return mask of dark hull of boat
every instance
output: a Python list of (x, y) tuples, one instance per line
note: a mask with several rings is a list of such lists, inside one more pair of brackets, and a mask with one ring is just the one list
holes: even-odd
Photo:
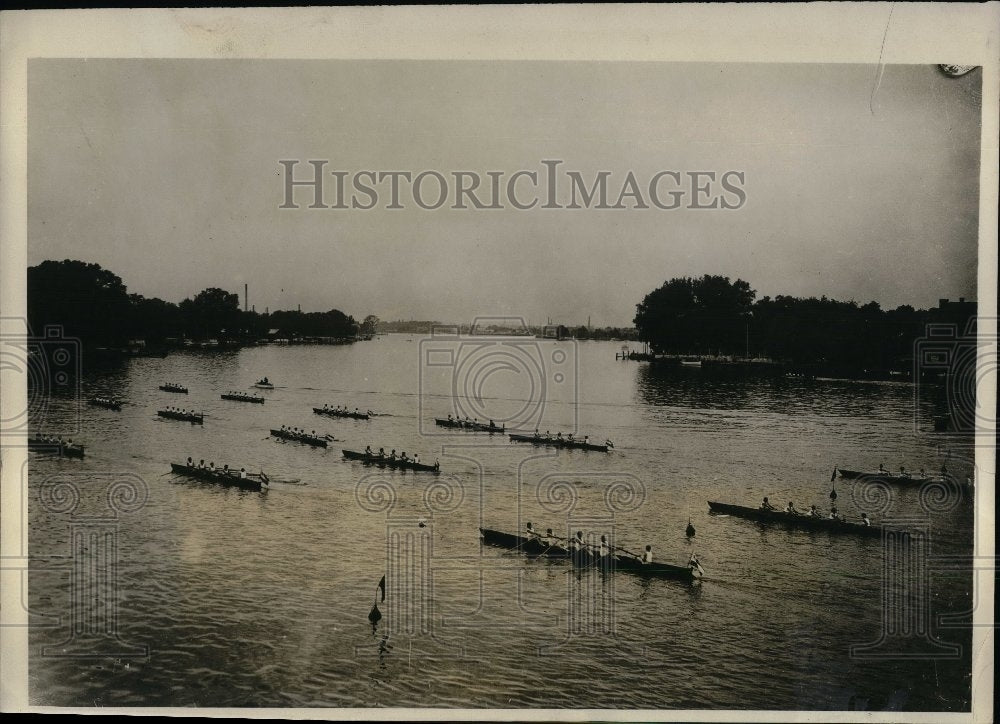
[(162, 391), (184, 394), (188, 394), (188, 388), (174, 388), (160, 385), (159, 388)]
[(266, 482), (261, 476), (250, 474), (245, 479), (241, 479), (237, 473), (227, 475), (220, 472), (197, 468), (189, 467), (187, 465), (171, 463), (172, 472), (191, 478), (237, 488), (258, 492), (267, 487)]
[(399, 469), (438, 473), (439, 469), (433, 465), (429, 465), (421, 463), (415, 463), (411, 461), (404, 461), (398, 458), (392, 459), (385, 457), (371, 456), (364, 453), (344, 449), (342, 452), (344, 457), (351, 460), (357, 460), (367, 464)]
[(188, 415), (181, 413), (175, 413), (161, 410), (157, 411), (157, 415), (161, 417), (182, 421), (189, 422), (192, 424), (203, 424), (203, 415)]
[(331, 417), (364, 420), (369, 420), (370, 416), (365, 413), (344, 412), (319, 408), (313, 408), (314, 413)]
[(270, 434), (275, 437), (288, 440), (299, 442), (313, 446), (326, 448), (328, 443), (327, 439), (309, 436), (300, 436), (279, 430), (271, 429)]
[(580, 441), (574, 441), (537, 437), (530, 435), (509, 434), (510, 440), (520, 442), (528, 442), (537, 445), (550, 446), (562, 448), (587, 450), (607, 452), (609, 448), (607, 445), (602, 445), (587, 443)]
[(275, 385), (269, 384), (256, 383), (253, 387), (261, 389), (273, 390)]
[(764, 523), (783, 525), (803, 529), (825, 531), (838, 534), (851, 534), (877, 537), (881, 536), (881, 528), (836, 520), (784, 513), (780, 511), (769, 511), (741, 506), (709, 501), (710, 513), (731, 515)]
[(661, 563), (644, 564), (639, 560), (633, 557), (615, 554), (603, 557), (596, 555), (585, 549), (572, 551), (557, 544), (548, 545), (538, 540), (490, 529), (479, 528), (484, 543), (503, 548), (521, 551), (528, 555), (542, 556), (570, 560), (576, 565), (586, 567), (597, 567), (612, 572), (618, 570), (645, 576), (691, 581), (696, 578), (692, 568)]
[(252, 397), (248, 397), (236, 395), (232, 395), (222, 394), (221, 399), (244, 402), (264, 404), (264, 398)]
[(48, 442), (38, 439), (29, 438), (28, 443), (29, 450), (34, 450), (40, 452), (52, 452), (66, 457), (83, 458), (85, 454), (85, 450), (84, 446), (76, 445), (70, 445)]
[(468, 430), (471, 431), (492, 433), (505, 433), (504, 426), (496, 427), (491, 427), (487, 424), (444, 419), (442, 418), (435, 418), (436, 425), (444, 427)]
[(875, 472), (867, 472), (839, 469), (838, 467), (838, 472), (843, 479), (863, 479), (869, 482), (876, 482), (891, 483), (899, 485), (921, 485), (925, 483), (941, 481), (941, 477), (930, 477), (926, 476), (916, 477), (904, 474), (895, 474), (887, 472), (873, 471)]
[(100, 407), (113, 410), (120, 411), (121, 409), (121, 403), (113, 403), (96, 400), (89, 400), (88, 403), (91, 406)]

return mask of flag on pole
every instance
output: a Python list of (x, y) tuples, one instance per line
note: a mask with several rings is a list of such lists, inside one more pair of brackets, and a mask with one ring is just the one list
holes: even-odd
[(384, 602), (385, 600), (385, 576), (383, 575), (379, 583), (377, 588), (381, 590), (381, 601)]
[(831, 478), (831, 482), (835, 481), (837, 474), (837, 467), (835, 466), (832, 473)]

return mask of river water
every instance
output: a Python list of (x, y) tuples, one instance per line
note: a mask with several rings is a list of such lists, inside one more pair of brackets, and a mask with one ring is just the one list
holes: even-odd
[[(664, 369), (615, 360), (618, 343), (515, 340), (508, 344), (392, 335), (348, 346), (268, 346), (130, 360), (84, 377), (82, 396), (117, 395), (125, 404), (119, 413), (64, 398), (45, 399), (43, 425), (53, 433), (74, 429), (88, 451), (82, 461), (31, 452), (29, 466), (31, 699), (33, 704), (67, 706), (336, 707), (504, 707), (969, 710), (972, 576), (960, 560), (972, 552), (972, 494), (957, 488), (865, 488), (837, 479), (837, 506), (853, 519), (864, 509), (922, 530), (912, 555), (884, 547), (881, 539), (765, 527), (743, 519), (708, 515), (709, 499), (755, 507), (765, 494), (774, 502), (828, 507), (833, 466), (947, 469), (960, 480), (972, 474), (970, 442), (930, 431), (941, 393), (904, 384), (795, 379), (761, 380), (715, 379), (696, 369)], [(696, 584), (585, 570), (480, 544), (479, 526), (516, 532), (528, 521), (559, 533), (608, 534), (630, 551), (651, 544), (657, 560), (681, 565), (696, 552), (707, 574)], [(549, 449), (435, 426), (432, 418), (450, 413), (613, 440), (610, 453)], [(245, 492), (173, 476), (169, 464), (189, 457), (266, 471), (273, 483), (265, 493)], [(440, 460), (442, 475), (380, 471), (341, 459), (340, 448), (363, 450), (366, 444)], [(267, 437), (281, 423), (332, 435), (338, 440), (324, 450)], [(264, 374), (276, 385), (262, 405), (223, 401), (220, 392), (250, 388)], [(377, 412), (370, 421), (332, 420), (310, 412), (325, 403)], [(154, 412), (167, 404), (205, 411), (204, 426), (161, 419)], [(188, 385), (188, 396), (158, 391), (167, 380)], [(374, 626), (367, 617), (376, 601), (383, 618)], [(377, 584), (387, 573), (385, 602)]]

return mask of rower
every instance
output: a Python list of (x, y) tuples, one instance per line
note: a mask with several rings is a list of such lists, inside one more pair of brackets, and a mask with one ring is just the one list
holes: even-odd
[(225, 464), (222, 471), (224, 475), (229, 475), (230, 471), (229, 470), (228, 464)]
[(819, 517), (819, 514), (817, 510), (815, 505), (812, 505), (809, 510), (807, 514), (810, 517)]
[(537, 540), (542, 538), (539, 534), (535, 531), (531, 522), (527, 522), (526, 527), (526, 533), (528, 538)]
[(584, 440), (584, 444), (589, 444), (589, 435), (585, 435)]
[(886, 471), (883, 463), (880, 463), (879, 465), (878, 472), (881, 473), (885, 473)]
[(491, 418), (489, 421), (489, 428), (491, 429), (495, 429), (496, 426), (495, 425), (493, 420)]
[(573, 441), (574, 437), (575, 436), (571, 433), (570, 432), (567, 436), (567, 440), (571, 442)]
[(385, 456), (384, 448), (382, 447), (380, 447), (378, 455), (379, 458), (384, 458)]
[(435, 459), (434, 468), (436, 470), (440, 470), (440, 464), (438, 459)]
[(871, 527), (871, 521), (868, 517), (866, 513), (863, 512), (861, 515), (861, 524), (866, 527)]
[(571, 552), (579, 550), (582, 551), (585, 547), (585, 543), (582, 536), (582, 531), (577, 531), (575, 537), (571, 538), (570, 543), (570, 548)]
[(357, 407), (354, 410), (354, 414), (359, 414), (359, 411)]
[(653, 556), (650, 545), (646, 545), (645, 550), (643, 554), (641, 559), (641, 563), (646, 564), (651, 564), (653, 561)]
[(188, 457), (187, 460), (187, 467), (191, 468), (194, 467), (193, 461), (191, 457)]
[(400, 460), (403, 462), (408, 462), (407, 454), (403, 451), (402, 451), (400, 456)]
[(558, 440), (562, 440), (562, 436), (561, 431), (557, 433), (556, 439)]
[(201, 459), (198, 466), (199, 469), (204, 470), (205, 468), (205, 461), (202, 459)]
[(396, 457), (396, 453), (395, 449), (392, 449), (391, 454), (390, 452), (389, 459), (391, 460), (395, 460)]
[(209, 468), (210, 472), (214, 473), (215, 471), (214, 461), (211, 461), (209, 465)]
[(830, 520), (840, 520), (836, 507), (832, 507), (829, 517)]
[(536, 439), (540, 437), (538, 428), (535, 428), (534, 432), (534, 436)]
[(799, 513), (795, 508), (791, 500), (784, 510), (785, 513), (791, 514), (798, 515)]
[(767, 495), (765, 496), (760, 506), (761, 510), (771, 511), (775, 511), (777, 509), (769, 503)]
[(610, 556), (611, 550), (606, 535), (601, 534), (599, 554), (602, 560)]
[(452, 421), (452, 414), (449, 413), (447, 416), (447, 418), (449, 422)]
[(247, 478), (247, 474), (245, 470), (245, 468), (241, 468), (240, 473), (239, 475), (240, 479), (245, 479)]
[(415, 454), (413, 457), (413, 463), (418, 464), (419, 464), (419, 454)]
[(323, 408), (324, 410), (328, 410), (328, 403), (325, 403)]
[(367, 445), (365, 450), (365, 454), (370, 457), (373, 453), (370, 445)]

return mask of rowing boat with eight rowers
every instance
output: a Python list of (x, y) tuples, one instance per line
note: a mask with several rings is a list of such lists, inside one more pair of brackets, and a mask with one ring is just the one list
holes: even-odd
[(264, 398), (259, 396), (232, 391), (221, 395), (221, 399), (262, 404), (265, 402)]
[(156, 411), (159, 417), (189, 422), (192, 424), (203, 424), (204, 418), (204, 413), (199, 414), (191, 411), (169, 407), (165, 409)]
[(574, 438), (572, 434), (563, 437), (561, 432), (554, 437), (547, 432), (542, 436), (537, 429), (533, 435), (509, 434), (510, 441), (527, 442), (538, 445), (577, 449), (601, 451), (606, 452), (615, 446), (609, 439), (603, 444), (594, 444), (589, 442), (589, 436), (585, 436), (582, 440)]
[(363, 420), (368, 420), (373, 413), (369, 410), (366, 412), (362, 412), (356, 407), (352, 413), (346, 406), (342, 407), (338, 406), (332, 408), (325, 404), (323, 408), (313, 407), (313, 413), (333, 417)]
[(841, 534), (853, 534), (876, 537), (881, 535), (881, 528), (873, 526), (867, 514), (862, 514), (861, 523), (852, 523), (837, 515), (835, 510), (831, 512), (831, 518), (815, 513), (815, 505), (812, 509), (813, 514), (798, 513), (790, 502), (784, 511), (771, 507), (766, 498), (759, 509), (712, 501), (708, 502), (710, 513), (735, 516), (764, 523), (774, 523), (792, 527), (826, 531)]
[(120, 411), (121, 409), (121, 403), (111, 398), (101, 397), (95, 397), (88, 400), (88, 405)]
[(300, 442), (313, 446), (326, 448), (328, 443), (327, 437), (317, 436), (314, 429), (311, 434), (297, 428), (289, 428), (283, 425), (280, 429), (271, 429), (270, 434), (275, 437)]
[(915, 476), (901, 467), (899, 473), (893, 473), (880, 465), (877, 471), (866, 472), (835, 468), (842, 479), (862, 479), (868, 482), (875, 482), (892, 483), (902, 485), (920, 485), (931, 482), (941, 482), (947, 473), (947, 468), (943, 468), (940, 476), (928, 476), (923, 469), (919, 470), (919, 475)]
[(84, 445), (74, 445), (71, 439), (64, 441), (60, 438), (48, 436), (40, 437), (28, 437), (28, 449), (38, 452), (54, 452), (62, 456), (80, 458), (84, 458)]
[(226, 465), (221, 468), (216, 468), (212, 462), (207, 467), (202, 459), (197, 465), (189, 457), (186, 464), (171, 463), (172, 472), (188, 477), (224, 485), (230, 487), (237, 487), (241, 489), (259, 492), (269, 487), (269, 478), (262, 472), (258, 474), (248, 473), (243, 467), (238, 471)]
[(174, 383), (168, 383), (159, 386), (159, 390), (176, 393), (188, 394), (188, 388), (178, 384)]
[(454, 418), (449, 414), (447, 418), (435, 418), (436, 425), (444, 427), (464, 429), (478, 432), (499, 433), (505, 432), (504, 426), (496, 426), (492, 420), (487, 423), (481, 423), (477, 419), (471, 420), (467, 417), (464, 419)]
[[(641, 555), (616, 547), (611, 547), (603, 537), (600, 545), (590, 547), (583, 539), (581, 532), (569, 540), (553, 535), (550, 528), (544, 536), (534, 531), (529, 522), (526, 536), (518, 535), (485, 528), (479, 528), (484, 544), (521, 551), (529, 555), (571, 560), (575, 565), (587, 567), (591, 566), (603, 568), (610, 571), (623, 570), (641, 575), (690, 581), (696, 580), (704, 571), (694, 554), (685, 567), (652, 561), (651, 546), (646, 546), (646, 551)], [(625, 555), (615, 552), (622, 551)]]
[(440, 472), (440, 466), (438, 460), (432, 465), (419, 463), (419, 454), (409, 458), (404, 451), (398, 458), (394, 448), (389, 455), (385, 453), (384, 448), (380, 448), (378, 453), (374, 453), (369, 445), (364, 452), (342, 449), (343, 457), (350, 460), (357, 460), (367, 464), (399, 469), (432, 472), (436, 474)]

